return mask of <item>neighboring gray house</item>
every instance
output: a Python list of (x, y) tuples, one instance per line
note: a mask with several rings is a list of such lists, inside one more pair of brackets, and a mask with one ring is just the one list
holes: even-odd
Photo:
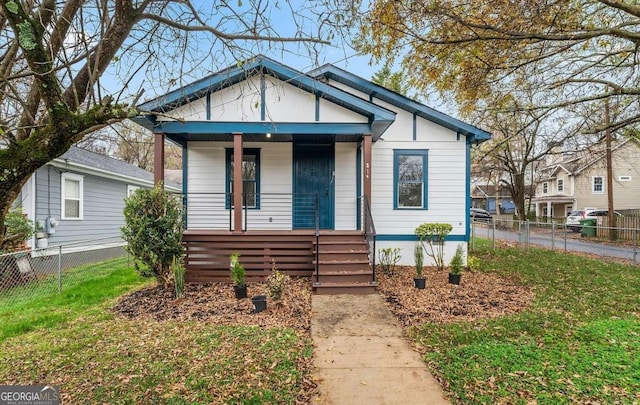
[[(147, 188), (153, 187), (153, 174), (134, 165), (73, 146), (63, 155), (40, 168), (24, 186), (19, 198), (24, 211), (41, 229), (29, 243), (31, 247), (42, 247), (120, 236), (120, 228), (124, 222), (124, 199), (140, 187)], [(179, 192), (179, 188), (169, 184), (167, 190)]]

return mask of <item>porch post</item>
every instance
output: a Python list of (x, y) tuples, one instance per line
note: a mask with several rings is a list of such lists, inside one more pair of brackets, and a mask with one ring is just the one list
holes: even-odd
[(233, 133), (234, 144), (233, 157), (233, 180), (234, 184), (233, 197), (233, 203), (234, 207), (233, 212), (233, 227), (234, 233), (242, 233), (243, 189), (242, 162), (243, 162), (243, 146), (242, 133)]
[(155, 132), (154, 135), (154, 186), (162, 182), (164, 188), (164, 165), (165, 161), (164, 146), (164, 142), (165, 138), (164, 133), (159, 132)]
[(372, 159), (372, 134), (364, 134), (363, 145), (363, 172), (364, 176), (363, 193), (365, 197), (371, 205), (371, 181)]

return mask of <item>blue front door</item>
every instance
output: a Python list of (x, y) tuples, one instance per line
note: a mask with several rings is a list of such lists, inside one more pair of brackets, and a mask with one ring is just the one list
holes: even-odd
[(315, 214), (316, 198), (318, 203), (319, 225), (320, 229), (334, 229), (334, 144), (303, 144), (295, 143), (294, 147), (293, 162), (293, 194), (293, 229), (315, 228)]

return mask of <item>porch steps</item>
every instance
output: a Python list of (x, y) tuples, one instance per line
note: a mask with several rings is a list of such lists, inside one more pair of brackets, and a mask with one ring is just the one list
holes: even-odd
[(321, 234), (318, 243), (314, 245), (314, 254), (318, 252), (318, 275), (311, 276), (314, 280), (313, 287), (316, 294), (364, 294), (375, 293), (377, 284), (373, 281), (373, 273), (369, 262), (367, 242), (361, 232), (336, 232), (328, 234)]

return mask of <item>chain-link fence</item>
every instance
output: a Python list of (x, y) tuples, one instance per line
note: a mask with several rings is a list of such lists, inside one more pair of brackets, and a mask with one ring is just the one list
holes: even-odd
[(114, 258), (128, 256), (124, 248), (125, 243), (119, 236), (78, 242), (29, 251), (16, 252), (0, 255), (0, 302), (13, 302), (38, 296), (45, 296), (59, 293), (63, 291), (67, 285), (89, 279), (93, 276), (90, 264), (99, 262)]
[(491, 221), (480, 222), (472, 220), (471, 236), (472, 236), (470, 249), (473, 250), (473, 236), (491, 240), (494, 248), (496, 240), (510, 241), (525, 249), (533, 245), (558, 250), (586, 253), (604, 257), (610, 257), (628, 260), (635, 262), (640, 261), (640, 248), (639, 243), (640, 229), (624, 227), (609, 227), (601, 222), (594, 221), (584, 225), (567, 225), (563, 223), (548, 222), (521, 221), (497, 218)]

